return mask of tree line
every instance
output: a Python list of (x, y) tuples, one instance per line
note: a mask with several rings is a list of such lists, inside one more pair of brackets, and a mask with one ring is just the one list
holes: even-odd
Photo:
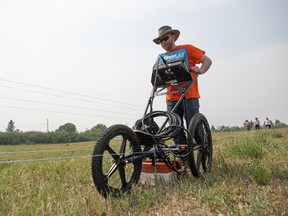
[(6, 132), (0, 132), (0, 145), (6, 145), (29, 144), (40, 144), (65, 143), (77, 142), (90, 141), (96, 141), (102, 134), (107, 128), (104, 124), (98, 124), (89, 130), (82, 132), (77, 132), (76, 126), (72, 123), (67, 123), (61, 126), (54, 131), (50, 132), (43, 132), (33, 131), (23, 132), (15, 128), (14, 121), (10, 120), (6, 129)]
[[(77, 132), (76, 126), (72, 123), (67, 123), (63, 125), (59, 126), (59, 128), (54, 131), (50, 132), (43, 132), (33, 131), (23, 132), (15, 128), (14, 121), (10, 120), (6, 129), (6, 132), (0, 132), (0, 145), (6, 145), (29, 144), (39, 144), (68, 143), (77, 142), (92, 141), (96, 141), (103, 133), (107, 129), (106, 125), (102, 124), (98, 124), (90, 129), (83, 132)], [(211, 128), (212, 132), (242, 131), (245, 130), (245, 127), (233, 126), (232, 127), (228, 126), (224, 126), (224, 125), (216, 127), (212, 125)], [(286, 124), (278, 120), (277, 120), (272, 124), (272, 128), (284, 128), (288, 127)]]

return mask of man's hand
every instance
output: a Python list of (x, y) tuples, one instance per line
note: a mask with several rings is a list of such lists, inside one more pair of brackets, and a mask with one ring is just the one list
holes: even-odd
[(206, 72), (210, 67), (212, 63), (211, 59), (208, 56), (204, 55), (203, 55), (200, 63), (202, 64), (200, 69), (198, 66), (193, 67), (191, 70), (191, 71), (195, 73), (202, 74), (206, 73)]
[(192, 68), (191, 69), (192, 72), (198, 74), (196, 73), (202, 74), (203, 74), (203, 73), (199, 67), (197, 66), (196, 66)]

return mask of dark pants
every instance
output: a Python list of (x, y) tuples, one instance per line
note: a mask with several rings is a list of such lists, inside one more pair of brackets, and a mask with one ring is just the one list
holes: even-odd
[[(189, 98), (191, 99), (186, 99), (187, 113), (188, 120), (187, 118), (186, 120), (185, 108), (184, 110), (184, 105), (182, 102), (175, 111), (174, 109), (174, 113), (175, 113), (181, 118), (182, 122), (182, 127), (184, 124), (184, 119), (183, 121), (184, 117), (189, 126), (189, 124), (194, 114), (199, 113), (199, 107), (200, 107), (199, 103), (199, 99), (195, 98)], [(187, 144), (187, 140), (184, 131), (181, 131), (174, 139), (175, 144)], [(167, 111), (171, 111), (177, 102), (178, 101), (167, 101)], [(185, 127), (186, 129), (186, 124)]]
[(260, 129), (260, 125), (258, 124), (255, 125), (256, 130), (259, 129)]

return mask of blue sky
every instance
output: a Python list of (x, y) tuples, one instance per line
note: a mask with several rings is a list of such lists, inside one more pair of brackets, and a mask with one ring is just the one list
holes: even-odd
[[(24, 131), (31, 130), (47, 131), (47, 119), (51, 131), (68, 122), (74, 123), (79, 131), (83, 131), (101, 123), (108, 126), (119, 123), (132, 126), (136, 120), (142, 116), (152, 88), (150, 81), (153, 65), (158, 55), (164, 51), (151, 41), (157, 36), (157, 29), (163, 25), (169, 25), (181, 31), (177, 44), (185, 44), (190, 43), (204, 50), (213, 61), (211, 69), (204, 75), (199, 78), (200, 92), (202, 97), (200, 101), (201, 106), (200, 111), (206, 115), (211, 125), (218, 126), (222, 125), (241, 126), (246, 119), (251, 120), (258, 116), (262, 123), (266, 117), (288, 123), (287, 76), (288, 31), (287, 22), (288, 1), (283, 0), (208, 0), (198, 1), (190, 0), (174, 1), (170, 0), (148, 1), (125, 0), (121, 1), (63, 0), (40, 1), (0, 0), (0, 120), (0, 131), (5, 131), (9, 120), (14, 120), (16, 128)], [(166, 110), (164, 96), (155, 100), (155, 110)]]

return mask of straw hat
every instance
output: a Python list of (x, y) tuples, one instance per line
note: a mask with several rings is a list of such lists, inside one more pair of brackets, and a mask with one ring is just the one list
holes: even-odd
[(180, 31), (176, 29), (172, 29), (170, 26), (163, 26), (159, 28), (158, 31), (158, 37), (154, 39), (153, 38), (153, 42), (159, 45), (160, 43), (159, 38), (160, 38), (165, 35), (169, 33), (175, 35), (175, 41), (177, 40), (180, 34)]

